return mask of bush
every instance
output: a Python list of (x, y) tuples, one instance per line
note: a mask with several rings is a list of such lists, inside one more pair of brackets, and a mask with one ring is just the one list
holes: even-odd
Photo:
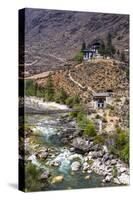
[(120, 158), (127, 163), (129, 162), (129, 142), (128, 145), (127, 143), (121, 151), (120, 154)]
[(56, 93), (54, 98), (57, 103), (61, 103), (65, 104), (66, 102), (66, 100), (68, 96), (64, 89), (62, 88), (60, 89), (56, 92)]
[(25, 95), (30, 96), (44, 97), (45, 90), (43, 89), (45, 88), (40, 88), (36, 82), (32, 80), (25, 80)]
[(25, 95), (30, 96), (35, 96), (36, 95), (36, 91), (35, 82), (32, 80), (25, 80)]
[(110, 148), (110, 152), (120, 157), (124, 162), (128, 163), (129, 161), (129, 140), (128, 133), (124, 131), (120, 128), (119, 127), (116, 129), (116, 133), (113, 137), (113, 143)]
[(87, 119), (86, 115), (84, 113), (80, 112), (79, 112), (77, 116), (77, 122), (79, 127), (84, 130), (87, 125), (88, 120)]
[(92, 165), (94, 162), (94, 160), (89, 160), (86, 162), (90, 165)]
[(79, 63), (81, 63), (83, 60), (83, 52), (80, 51), (79, 54), (78, 52), (74, 58), (74, 60), (78, 62)]
[(72, 97), (68, 97), (65, 102), (70, 108), (74, 107), (75, 105), (80, 103), (80, 100), (78, 96), (70, 96)]
[(96, 136), (96, 130), (94, 125), (92, 121), (88, 121), (88, 122), (84, 130), (84, 134), (87, 136), (93, 137)]
[(101, 119), (101, 117), (98, 113), (95, 118), (97, 119)]
[(40, 185), (38, 181), (39, 175), (40, 177), (40, 172), (37, 168), (36, 166), (31, 163), (27, 163), (26, 165), (25, 172), (26, 179), (25, 180), (25, 185), (26, 191), (35, 191), (40, 190)]

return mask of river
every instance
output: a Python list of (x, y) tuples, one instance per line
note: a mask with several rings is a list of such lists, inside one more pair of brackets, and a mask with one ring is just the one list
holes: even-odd
[[(82, 165), (85, 161), (84, 155), (76, 153), (72, 151), (70, 145), (62, 143), (61, 137), (62, 131), (72, 131), (68, 129), (71, 127), (75, 127), (75, 120), (62, 123), (62, 119), (68, 118), (67, 114), (54, 114), (49, 116), (43, 115), (26, 115), (26, 123), (29, 125), (34, 125), (31, 128), (33, 132), (33, 136), (29, 136), (32, 141), (27, 144), (31, 152), (26, 159), (30, 161), (39, 168), (46, 170), (51, 174), (51, 177), (63, 176), (63, 180), (57, 183), (50, 183), (46, 186), (42, 187), (40, 184), (40, 190), (44, 191), (49, 190), (71, 189), (86, 188), (112, 186), (115, 184), (111, 183), (102, 183), (103, 176), (98, 175), (93, 172), (88, 170), (87, 172), (83, 171), (81, 166), (77, 171), (71, 171), (71, 164), (77, 159)], [(37, 152), (43, 149), (48, 149), (50, 153), (46, 159), (42, 160), (37, 158)], [(50, 163), (57, 163), (57, 166), (54, 166)]]

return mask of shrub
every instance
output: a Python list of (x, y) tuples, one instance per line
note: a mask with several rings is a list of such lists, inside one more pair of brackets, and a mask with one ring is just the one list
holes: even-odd
[(101, 119), (101, 117), (98, 113), (95, 118), (97, 119)]
[(25, 95), (30, 96), (44, 97), (45, 90), (43, 89), (45, 88), (40, 88), (36, 82), (32, 80), (25, 80)]
[(79, 54), (78, 52), (74, 58), (74, 60), (78, 62), (79, 63), (81, 63), (83, 60), (83, 52), (80, 51)]
[(77, 118), (79, 113), (83, 112), (83, 106), (82, 108), (81, 104), (75, 104), (73, 108), (78, 111), (74, 111), (70, 113), (70, 116), (76, 118)]
[(28, 96), (35, 96), (36, 92), (35, 82), (32, 80), (25, 80), (25, 94)]
[(40, 172), (37, 168), (36, 166), (31, 163), (27, 163), (26, 165), (25, 172), (26, 177), (25, 181), (25, 185), (26, 191), (33, 191), (40, 190), (40, 185), (38, 181), (39, 175), (40, 177)]
[(93, 160), (89, 160), (86, 162), (90, 165), (91, 165), (95, 162)]
[(102, 135), (96, 135), (94, 139), (94, 143), (98, 144), (101, 143), (99, 144), (104, 144), (105, 142), (105, 137)]
[(129, 162), (129, 143), (127, 143), (121, 151), (120, 154), (120, 158), (127, 163)]
[(80, 102), (80, 100), (78, 96), (70, 96), (72, 97), (68, 97), (65, 102), (68, 106), (72, 108), (73, 107), (77, 104), (81, 103)]
[(110, 152), (120, 157), (124, 162), (128, 163), (129, 159), (129, 140), (128, 133), (120, 128), (118, 128), (120, 127), (116, 128), (116, 133), (113, 137), (112, 140), (113, 138), (113, 143), (110, 147)]
[(92, 121), (88, 121), (88, 122), (84, 130), (84, 134), (87, 136), (93, 137), (96, 136), (96, 130), (94, 125)]
[(55, 97), (54, 98), (57, 103), (61, 103), (65, 104), (66, 100), (68, 96), (64, 89), (63, 88), (59, 89), (55, 94)]
[(82, 129), (84, 129), (86, 126), (88, 121), (86, 116), (83, 112), (79, 112), (77, 116), (77, 120), (78, 126)]

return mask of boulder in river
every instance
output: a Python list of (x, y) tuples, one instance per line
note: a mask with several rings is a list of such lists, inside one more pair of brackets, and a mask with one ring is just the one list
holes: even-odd
[(72, 146), (70, 149), (70, 152), (74, 152), (75, 150), (74, 146), (73, 148)]
[(68, 157), (68, 160), (72, 161), (75, 160), (81, 160), (82, 159), (82, 155), (75, 153), (77, 154), (73, 154)]
[(85, 177), (86, 180), (90, 179), (90, 176), (88, 175), (86, 176)]
[(121, 176), (118, 177), (119, 180), (121, 184), (128, 185), (129, 183), (129, 175), (125, 174), (127, 173), (122, 173)]
[(112, 176), (107, 175), (103, 181), (104, 182), (110, 182), (112, 178)]
[(61, 162), (59, 161), (53, 161), (51, 164), (51, 166), (58, 167), (60, 166)]
[(81, 137), (77, 137), (73, 139), (72, 146), (76, 149), (74, 150), (79, 152), (77, 153), (84, 153), (89, 151), (90, 149), (89, 141), (86, 140)]
[(37, 158), (42, 159), (46, 159), (48, 157), (49, 153), (46, 151), (41, 151), (36, 154)]
[(83, 171), (87, 171), (89, 168), (90, 167), (88, 163), (86, 162), (84, 162), (82, 167)]
[(103, 161), (105, 162), (109, 160), (109, 154), (107, 152), (103, 157)]
[(52, 184), (59, 183), (63, 181), (64, 177), (63, 175), (61, 175), (53, 177), (51, 182)]
[(39, 179), (40, 180), (46, 180), (50, 177), (50, 173), (47, 171), (46, 171), (42, 173)]
[(72, 163), (71, 166), (72, 171), (78, 171), (79, 170), (81, 166), (80, 162), (76, 161)]

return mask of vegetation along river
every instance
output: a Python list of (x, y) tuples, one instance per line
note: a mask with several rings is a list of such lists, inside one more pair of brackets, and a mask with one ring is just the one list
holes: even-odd
[(75, 119), (70, 118), (69, 114), (54, 114), (47, 116), (48, 115), (31, 114), (27, 114), (25, 120), (26, 124), (25, 125), (26, 132), (25, 147), (26, 173), (26, 190), (29, 191), (43, 190), (41, 191), (50, 190), (69, 189), (97, 187), (107, 186), (111, 186), (116, 185), (111, 181), (105, 183), (103, 182), (104, 176), (96, 174), (91, 168), (92, 161), (87, 158), (88, 153), (79, 152), (72, 146), (72, 142), (75, 138), (79, 138), (79, 131)]

